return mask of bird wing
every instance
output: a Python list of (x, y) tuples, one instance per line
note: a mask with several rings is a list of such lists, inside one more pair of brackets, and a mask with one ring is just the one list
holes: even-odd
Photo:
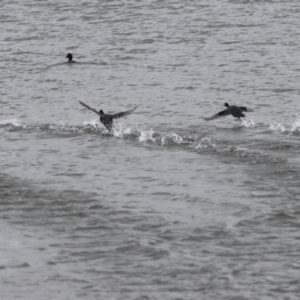
[(212, 120), (225, 116), (229, 115), (230, 114), (228, 109), (224, 109), (226, 110), (221, 111), (214, 115), (208, 118), (206, 118), (204, 119), (208, 121)]
[(80, 101), (79, 102), (80, 104), (85, 107), (99, 115), (101, 114), (96, 110), (90, 107), (84, 103)]
[(124, 117), (132, 113), (137, 107), (136, 107), (132, 109), (127, 111), (118, 113), (111, 115), (111, 117), (115, 119), (119, 118)]

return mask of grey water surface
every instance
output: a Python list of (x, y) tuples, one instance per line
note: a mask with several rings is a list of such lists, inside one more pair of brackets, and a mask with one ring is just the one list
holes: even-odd
[[(132, 1), (64, 0), (60, 1), (13, 0), (1, 2), (0, 11), (1, 30), (0, 69), (0, 299), (62, 300), (73, 299), (152, 300), (223, 299), (242, 300), (300, 299), (300, 293), (300, 5), (300, 1), (240, 1), (228, 0), (178, 1)], [(80, 105), (79, 101), (111, 114), (138, 107), (129, 117), (115, 120), (113, 132), (109, 133), (99, 121), (98, 116)], [(239, 122), (231, 116), (208, 122), (203, 119), (224, 109), (224, 102), (250, 107), (255, 111)], [(67, 64), (65, 56), (71, 52), (78, 64)]]

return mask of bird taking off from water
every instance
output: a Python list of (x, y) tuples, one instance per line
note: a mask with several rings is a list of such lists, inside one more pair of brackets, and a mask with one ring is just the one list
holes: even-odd
[(239, 118), (244, 117), (246, 116), (242, 113), (245, 112), (253, 112), (253, 110), (249, 108), (241, 106), (236, 106), (232, 105), (231, 107), (228, 103), (223, 104), (227, 107), (225, 110), (221, 111), (214, 115), (208, 118), (206, 118), (204, 119), (208, 121), (212, 120), (229, 115), (231, 115), (236, 118), (241, 119)]
[(99, 112), (96, 110), (90, 107), (84, 103), (80, 101), (79, 102), (80, 104), (85, 107), (94, 112), (100, 116), (100, 120), (103, 125), (110, 131), (112, 129), (113, 125), (113, 119), (117, 119), (123, 117), (124, 117), (132, 113), (137, 107), (127, 111), (114, 114), (106, 114), (102, 111), (104, 110), (99, 110)]

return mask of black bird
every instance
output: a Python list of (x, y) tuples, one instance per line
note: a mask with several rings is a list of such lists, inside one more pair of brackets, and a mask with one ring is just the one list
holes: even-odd
[(110, 131), (112, 129), (113, 123), (113, 119), (124, 117), (132, 113), (137, 107), (127, 111), (114, 114), (106, 114), (102, 111), (104, 110), (99, 110), (99, 112), (96, 110), (90, 107), (84, 103), (80, 101), (79, 102), (80, 104), (85, 107), (99, 115), (100, 115), (100, 120), (103, 125)]
[(242, 113), (245, 112), (253, 112), (253, 110), (249, 108), (241, 106), (236, 106), (232, 105), (231, 107), (228, 103), (223, 104), (228, 108), (224, 110), (219, 112), (216, 114), (208, 118), (206, 118), (204, 119), (208, 121), (212, 120), (217, 119), (217, 118), (229, 115), (231, 115), (236, 118), (241, 119), (239, 118), (244, 117), (246, 116)]
[(73, 60), (73, 55), (70, 53), (68, 53), (66, 57), (66, 58), (70, 59), (68, 61), (68, 63), (77, 63), (77, 62)]

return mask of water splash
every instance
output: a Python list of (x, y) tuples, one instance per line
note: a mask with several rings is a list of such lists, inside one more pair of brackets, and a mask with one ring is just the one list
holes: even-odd
[(98, 119), (93, 119), (95, 120), (85, 121), (83, 122), (84, 126), (90, 126), (96, 128), (94, 129), (98, 129)]
[(291, 132), (297, 134), (299, 134), (300, 132), (300, 120), (295, 121), (292, 125)]
[(248, 153), (246, 148), (244, 148), (236, 146), (230, 146), (228, 149), (228, 151), (233, 153), (240, 157), (246, 157)]
[(124, 138), (124, 135), (130, 135), (132, 133), (132, 129), (129, 127), (128, 127), (124, 124), (120, 124), (118, 129), (115, 127), (113, 127), (112, 132), (114, 137), (123, 138)]
[(147, 131), (148, 130), (141, 130), (139, 129), (140, 134), (139, 138), (138, 138), (140, 142), (146, 142), (150, 141), (155, 143), (156, 140), (154, 136), (155, 132), (155, 131), (151, 129)]
[(216, 149), (216, 144), (212, 143), (211, 138), (205, 137), (206, 138), (202, 138), (200, 142), (195, 148), (196, 149)]
[(269, 129), (275, 131), (286, 132), (286, 131), (285, 127), (281, 124), (277, 122), (276, 122), (272, 124), (270, 124)]
[(0, 125), (12, 125), (18, 127), (19, 127), (23, 126), (23, 123), (17, 119), (7, 119), (9, 120), (4, 120), (0, 121)]
[(167, 135), (161, 139), (161, 144), (162, 146), (166, 145), (175, 144), (179, 144), (183, 143), (183, 138), (177, 134), (176, 133), (172, 133)]
[(255, 124), (254, 120), (250, 119), (242, 119), (241, 122), (241, 126), (248, 128), (254, 128), (256, 124)]

